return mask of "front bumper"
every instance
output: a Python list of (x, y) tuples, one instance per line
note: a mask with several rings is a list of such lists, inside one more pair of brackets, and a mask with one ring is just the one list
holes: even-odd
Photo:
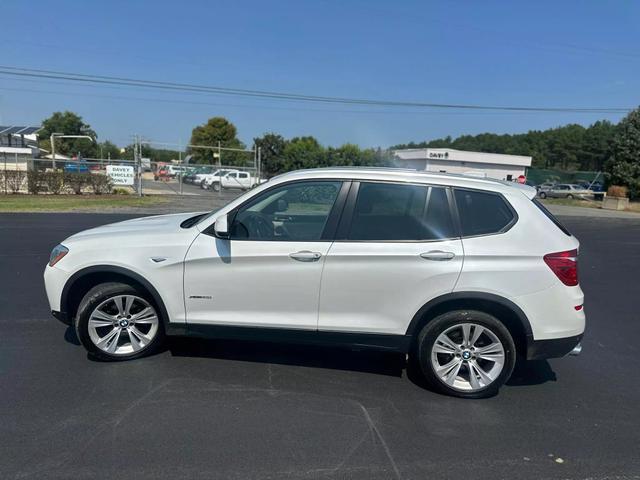
[(584, 335), (580, 334), (580, 335), (564, 338), (541, 340), (533, 340), (528, 343), (527, 350), (527, 360), (538, 360), (563, 357), (569, 354), (577, 355), (581, 349), (581, 341)]

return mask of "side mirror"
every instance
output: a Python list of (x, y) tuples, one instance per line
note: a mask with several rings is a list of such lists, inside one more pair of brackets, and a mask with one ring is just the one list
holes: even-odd
[(217, 218), (214, 226), (214, 230), (217, 237), (224, 238), (229, 238), (229, 233), (228, 216), (224, 215)]

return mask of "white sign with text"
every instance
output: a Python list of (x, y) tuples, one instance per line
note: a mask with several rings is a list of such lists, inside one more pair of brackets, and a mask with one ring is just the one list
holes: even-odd
[(106, 168), (107, 175), (111, 178), (114, 185), (134, 185), (135, 177), (135, 172), (133, 166), (126, 166), (108, 165)]

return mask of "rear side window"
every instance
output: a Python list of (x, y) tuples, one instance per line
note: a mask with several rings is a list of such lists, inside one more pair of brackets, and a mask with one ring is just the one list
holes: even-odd
[(501, 195), (493, 193), (459, 189), (455, 189), (455, 197), (460, 219), (462, 232), (463, 237), (500, 233), (506, 230), (515, 220), (515, 214)]
[(534, 198), (532, 201), (543, 213), (546, 217), (550, 219), (562, 232), (569, 236), (573, 236), (570, 232), (551, 212), (541, 203), (536, 199)]
[(355, 241), (418, 241), (435, 240), (455, 237), (449, 206), (444, 188), (415, 185), (375, 183), (361, 182), (347, 239)]

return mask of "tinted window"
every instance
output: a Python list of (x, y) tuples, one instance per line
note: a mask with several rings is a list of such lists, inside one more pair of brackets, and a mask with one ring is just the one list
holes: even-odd
[(426, 232), (425, 231), (424, 239), (431, 240), (458, 237), (454, 228), (446, 192), (444, 188), (436, 187), (431, 187), (427, 204), (424, 224)]
[(425, 186), (373, 183), (360, 183), (348, 237), (349, 240), (370, 241), (435, 240), (454, 236), (446, 194), (443, 188), (432, 188)]
[(299, 182), (281, 186), (258, 195), (249, 203), (240, 208), (235, 216), (231, 229), (231, 238), (238, 240), (307, 241), (319, 241), (341, 186), (341, 182), (319, 181), (321, 182)]
[(485, 235), (486, 234), (499, 233), (514, 220), (514, 214), (505, 201), (500, 195), (493, 193), (455, 189), (455, 196), (460, 218), (462, 231), (463, 236)]

